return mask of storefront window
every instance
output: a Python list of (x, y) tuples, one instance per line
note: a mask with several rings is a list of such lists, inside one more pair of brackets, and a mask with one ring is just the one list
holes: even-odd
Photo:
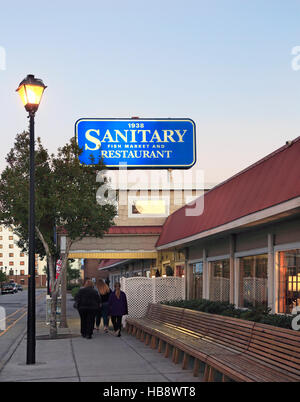
[(193, 271), (193, 276), (191, 294), (191, 298), (194, 299), (202, 299), (203, 295), (203, 262), (199, 262), (192, 265)]
[(210, 290), (210, 294), (209, 299), (215, 301), (222, 301), (229, 302), (230, 292), (230, 269), (229, 260), (229, 259), (211, 262), (211, 267)]
[(278, 285), (279, 293), (279, 300), (278, 313), (291, 313), (294, 307), (300, 306), (300, 249), (284, 251), (278, 253), (278, 265), (279, 281)]
[(267, 288), (267, 273), (268, 257), (266, 253), (261, 255), (244, 257), (240, 259), (240, 296), (239, 303), (240, 307), (247, 307), (245, 308), (263, 306), (267, 307), (268, 303)]

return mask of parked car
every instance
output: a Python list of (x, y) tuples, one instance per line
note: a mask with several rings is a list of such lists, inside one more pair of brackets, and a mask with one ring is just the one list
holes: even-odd
[(10, 285), (12, 285), (14, 292), (15, 293), (19, 292), (18, 291), (17, 284), (13, 282), (10, 282)]
[(17, 287), (18, 291), (23, 291), (23, 289), (22, 285), (18, 284), (17, 283)]
[(1, 289), (1, 293), (4, 294), (11, 293), (11, 294), (15, 293), (14, 286), (10, 283), (6, 283), (2, 285)]

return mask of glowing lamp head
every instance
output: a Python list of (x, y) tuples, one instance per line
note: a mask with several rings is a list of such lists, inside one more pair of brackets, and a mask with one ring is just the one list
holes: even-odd
[(26, 110), (30, 113), (34, 114), (37, 110), (39, 106), (43, 93), (46, 87), (42, 80), (35, 78), (34, 75), (28, 75), (19, 85), (18, 89), (16, 90), (19, 94)]

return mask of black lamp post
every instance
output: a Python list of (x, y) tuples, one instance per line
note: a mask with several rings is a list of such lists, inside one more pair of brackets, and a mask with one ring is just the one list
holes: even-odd
[(34, 122), (35, 114), (38, 109), (43, 93), (46, 87), (41, 79), (37, 79), (32, 75), (28, 75), (19, 85), (17, 91), (19, 94), (26, 110), (29, 114), (30, 124), (30, 197), (29, 220), (29, 247), (28, 270), (28, 303), (27, 326), (27, 351), (26, 364), (35, 364), (35, 325), (36, 321), (35, 312), (35, 186), (34, 182), (35, 178), (34, 143), (35, 145), (34, 132)]

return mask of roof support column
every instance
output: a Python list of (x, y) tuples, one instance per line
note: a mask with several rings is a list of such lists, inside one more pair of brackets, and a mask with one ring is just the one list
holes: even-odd
[(209, 299), (209, 274), (208, 269), (209, 265), (207, 261), (207, 252), (205, 248), (203, 250), (203, 298), (205, 299)]
[(274, 258), (274, 236), (272, 233), (268, 233), (268, 286), (268, 307), (271, 308), (271, 313), (275, 313), (274, 293), (275, 285), (275, 278), (274, 271), (275, 273)]
[(230, 266), (230, 292), (229, 299), (230, 303), (234, 304), (235, 298), (234, 285), (235, 287), (235, 255), (234, 257), (235, 249), (235, 236), (236, 235), (232, 234), (230, 236), (229, 242)]
[(184, 250), (185, 260), (184, 278), (185, 282), (185, 298), (186, 300), (190, 300), (191, 298), (191, 292), (193, 280), (193, 275), (192, 268), (191, 264), (188, 263), (189, 257), (189, 249), (187, 246)]

